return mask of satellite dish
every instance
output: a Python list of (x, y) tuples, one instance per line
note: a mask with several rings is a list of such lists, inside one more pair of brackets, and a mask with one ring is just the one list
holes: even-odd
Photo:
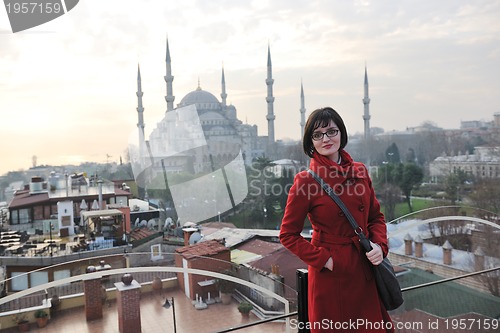
[(152, 229), (156, 227), (156, 221), (154, 219), (150, 219), (147, 223), (147, 227), (150, 229)]
[(165, 221), (164, 230), (166, 230), (172, 228), (174, 225), (172, 218), (168, 217)]
[(189, 238), (189, 244), (192, 245), (197, 243), (202, 239), (202, 235), (198, 232), (194, 232)]

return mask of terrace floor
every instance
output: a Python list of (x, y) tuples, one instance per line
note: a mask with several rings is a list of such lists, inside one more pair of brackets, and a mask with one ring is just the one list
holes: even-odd
[[(251, 312), (249, 317), (242, 317), (237, 308), (237, 301), (233, 300), (232, 304), (226, 305), (219, 303), (211, 305), (205, 310), (196, 310), (190, 300), (179, 290), (174, 291), (165, 291), (161, 294), (143, 294), (141, 301), (141, 321), (142, 333), (159, 333), (174, 332), (172, 306), (168, 309), (162, 307), (167, 297), (174, 297), (175, 305), (176, 327), (179, 333), (197, 332), (201, 333), (218, 331), (253, 321), (260, 320)], [(103, 319), (87, 322), (83, 307), (58, 313), (51, 319), (45, 328), (38, 328), (35, 323), (31, 324), (31, 331), (43, 333), (63, 332), (80, 333), (119, 333), (116, 302), (113, 301), (103, 307)], [(271, 332), (286, 332), (285, 323), (279, 322), (275, 323), (271, 322), (239, 330), (237, 332), (250, 333)], [(1, 333), (19, 332), (17, 328), (0, 330)]]

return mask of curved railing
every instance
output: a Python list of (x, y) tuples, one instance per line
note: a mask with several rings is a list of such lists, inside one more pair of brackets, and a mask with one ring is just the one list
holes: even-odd
[[(250, 302), (253, 306), (253, 320), (261, 318), (272, 318), (273, 322), (281, 317), (286, 322), (287, 314), (295, 313), (297, 295), (295, 291), (281, 282), (277, 277), (266, 274), (261, 271), (252, 270), (246, 273), (243, 266), (233, 265), (235, 274), (231, 275), (207, 270), (172, 266), (172, 264), (164, 266), (157, 263), (157, 266), (144, 266), (113, 268), (100, 271), (81, 274), (35, 286), (31, 288), (12, 293), (0, 299), (0, 311), (4, 306), (4, 311), (0, 316), (11, 316), (17, 313), (33, 311), (32, 308), (22, 309), (20, 300), (33, 297), (38, 300), (40, 306), (46, 302), (62, 286), (69, 286), (68, 289), (74, 291), (69, 295), (59, 296), (63, 303), (76, 303), (83, 307), (83, 302), (70, 301), (71, 298), (82, 297), (84, 280), (107, 278), (102, 282), (109, 294), (114, 288), (114, 283), (119, 282), (124, 273), (129, 273), (144, 286), (149, 287), (144, 289), (151, 291), (152, 278), (164, 273), (163, 280), (176, 280), (186, 275), (201, 276), (203, 280), (230, 281), (236, 286), (233, 296), (233, 302)], [(130, 257), (137, 257), (131, 261), (147, 263), (149, 259), (150, 253), (126, 253)], [(28, 275), (54, 269), (63, 265), (59, 264), (51, 267), (47, 267), (24, 273)], [(79, 263), (86, 265), (90, 261), (86, 258), (66, 263), (72, 265)], [(97, 262), (102, 260), (107, 261), (112, 255), (93, 258)], [(218, 260), (201, 256), (196, 258), (200, 260)], [(8, 283), (21, 275), (2, 281)], [(162, 253), (166, 256), (174, 255), (170, 253)], [(179, 283), (175, 283), (175, 289), (179, 287)], [(5, 308), (7, 304), (11, 305), (10, 309)], [(213, 330), (223, 329), (221, 326)], [(238, 277), (239, 273), (245, 278)], [(212, 298), (219, 296), (212, 294)], [(207, 301), (204, 295), (203, 302)], [(62, 307), (67, 310), (67, 305)], [(268, 304), (272, 304), (270, 309)], [(207, 266), (215, 265), (214, 263)]]

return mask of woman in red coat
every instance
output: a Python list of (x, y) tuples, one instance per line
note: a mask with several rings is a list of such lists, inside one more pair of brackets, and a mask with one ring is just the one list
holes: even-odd
[[(343, 120), (334, 109), (327, 107), (314, 111), (309, 117), (305, 128), (303, 142), (304, 152), (311, 158), (310, 168), (330, 185), (345, 204), (367, 237), (371, 240), (373, 250), (365, 254), (359, 244), (359, 239), (341, 210), (306, 170), (295, 175), (294, 183), (289, 192), (280, 232), (280, 239), (283, 245), (308, 265), (308, 296), (309, 322), (303, 324), (313, 332), (394, 332), (390, 317), (379, 299), (374, 278), (370, 266), (380, 264), (388, 251), (385, 220), (374, 192), (367, 168), (362, 164), (354, 161), (344, 149), (347, 143), (347, 132)], [(300, 235), (307, 215), (313, 228), (311, 243)]]

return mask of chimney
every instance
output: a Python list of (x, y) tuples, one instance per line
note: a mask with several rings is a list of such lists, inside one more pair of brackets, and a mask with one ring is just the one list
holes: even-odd
[(65, 174), (65, 183), (66, 197), (70, 196), (69, 195), (68, 179), (69, 176), (66, 172)]
[(280, 275), (279, 266), (278, 264), (272, 264), (271, 267), (271, 273), (277, 276), (279, 276)]
[(186, 246), (190, 245), (189, 242), (190, 237), (194, 232), (198, 231), (198, 229), (191, 227), (187, 227), (189, 228), (183, 228), (183, 235), (184, 245)]
[(479, 245), (474, 253), (474, 267), (475, 271), (480, 271), (485, 269), (485, 254), (481, 247)]
[(103, 181), (102, 180), (98, 180), (98, 197), (99, 203), (98, 201), (99, 207), (99, 209), (102, 210), (103, 208), (103, 198), (102, 185)]
[(447, 265), (451, 265), (452, 263), (452, 251), (453, 247), (452, 246), (447, 239), (446, 241), (442, 246), (443, 250), (443, 264)]
[(423, 241), (419, 234), (415, 239), (415, 256), (419, 258), (422, 258), (423, 256)]
[(410, 255), (410, 257), (413, 253), (412, 242), (413, 240), (410, 234), (407, 233), (404, 238), (405, 248), (405, 255)]

